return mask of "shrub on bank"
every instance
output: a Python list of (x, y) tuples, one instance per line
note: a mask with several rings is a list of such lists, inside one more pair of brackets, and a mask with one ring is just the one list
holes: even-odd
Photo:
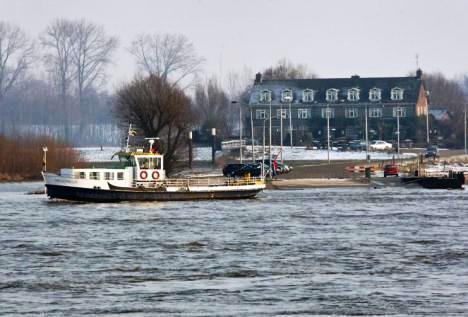
[(46, 136), (19, 136), (14, 138), (10, 138), (0, 135), (0, 181), (18, 181), (40, 179), (41, 177), (43, 153), (42, 149), (43, 145), (48, 147), (47, 158), (47, 171), (57, 171), (63, 167), (72, 167), (79, 159), (79, 153), (71, 147), (65, 143)]

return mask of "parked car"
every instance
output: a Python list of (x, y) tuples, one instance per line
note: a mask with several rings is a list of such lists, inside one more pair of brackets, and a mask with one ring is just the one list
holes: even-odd
[(227, 177), (243, 177), (247, 175), (248, 173), (252, 177), (260, 177), (261, 175), (261, 164), (259, 163), (252, 163), (248, 164), (228, 164), (224, 166), (223, 171), (223, 175)]
[(430, 146), (425, 150), (424, 155), (424, 157), (427, 158), (431, 158), (435, 159), (435, 158), (439, 157), (439, 151), (437, 147), (438, 146)]
[(386, 177), (392, 175), (398, 177), (399, 175), (399, 168), (397, 165), (393, 164), (388, 164), (384, 166), (384, 177)]
[(350, 141), (348, 145), (349, 150), (354, 151), (362, 151), (366, 149), (366, 143), (365, 141), (357, 140), (352, 140), (354, 141)]
[(376, 141), (372, 141), (369, 146), (370, 150), (374, 150), (381, 151), (390, 150), (393, 148), (392, 144), (381, 140), (374, 140)]

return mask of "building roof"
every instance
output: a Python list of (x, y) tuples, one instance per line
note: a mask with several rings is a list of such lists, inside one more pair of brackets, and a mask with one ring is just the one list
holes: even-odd
[[(339, 90), (337, 103), (348, 103), (369, 102), (369, 91), (373, 88), (381, 88), (381, 98), (380, 102), (386, 102), (391, 103), (396, 101), (391, 100), (391, 89), (398, 87), (404, 90), (402, 102), (411, 103), (416, 103), (418, 99), (420, 88), (422, 84), (422, 80), (420, 76), (414, 77), (372, 77), (362, 78), (358, 76), (353, 76), (349, 78), (328, 78), (306, 79), (270, 80), (264, 80), (254, 85), (251, 91), (249, 104), (259, 104), (260, 92), (264, 90), (268, 90), (272, 91), (272, 103), (277, 103), (281, 102), (281, 94), (284, 89), (291, 89), (293, 92), (293, 103), (302, 103), (302, 94), (305, 89), (311, 89), (315, 91), (314, 100), (312, 103), (327, 103), (326, 98), (326, 90), (334, 88)], [(360, 97), (358, 102), (347, 100), (347, 95), (348, 89), (357, 88), (360, 90)]]

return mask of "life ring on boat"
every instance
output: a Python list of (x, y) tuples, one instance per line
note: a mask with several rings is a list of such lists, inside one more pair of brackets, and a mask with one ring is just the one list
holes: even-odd
[(152, 174), (152, 178), (155, 180), (159, 179), (160, 175), (158, 171), (153, 171)]
[(146, 179), (148, 175), (146, 171), (141, 171), (140, 174), (140, 178), (142, 179)]

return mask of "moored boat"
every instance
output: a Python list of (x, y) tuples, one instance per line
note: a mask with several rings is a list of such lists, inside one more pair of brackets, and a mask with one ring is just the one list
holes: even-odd
[(402, 177), (401, 180), (405, 185), (410, 185), (415, 184), (428, 189), (462, 189), (465, 182), (465, 177), (463, 172), (453, 172), (449, 171), (448, 175), (438, 176), (418, 176)]
[(86, 168), (62, 168), (58, 174), (42, 171), (48, 197), (54, 198), (78, 201), (107, 202), (130, 201), (160, 201), (210, 199), (240, 199), (254, 197), (265, 188), (264, 177), (245, 177), (241, 178), (211, 177), (167, 178), (164, 168), (164, 156), (154, 151), (151, 145), (149, 151), (145, 153), (142, 148), (132, 152), (119, 152), (115, 154), (120, 160), (106, 166)]

